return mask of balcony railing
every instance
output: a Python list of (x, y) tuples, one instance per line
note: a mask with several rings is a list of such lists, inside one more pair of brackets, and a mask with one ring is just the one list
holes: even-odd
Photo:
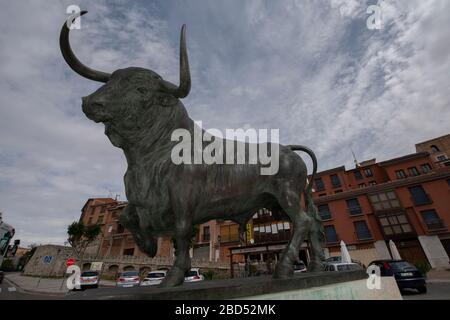
[(340, 242), (340, 239), (338, 235), (336, 234), (334, 234), (329, 237), (325, 237), (326, 243), (328, 245), (336, 244)]
[(427, 226), (428, 231), (432, 231), (445, 230), (447, 229), (442, 219), (438, 219), (430, 223), (426, 223), (426, 228)]
[(359, 215), (363, 214), (362, 208), (360, 206), (357, 206), (353, 207), (349, 207), (347, 210), (348, 212), (351, 216), (355, 215)]
[(425, 197), (420, 199), (417, 199), (411, 196), (411, 200), (414, 204), (414, 205), (418, 206), (423, 205), (432, 204), (433, 202), (428, 194), (425, 194)]
[(332, 219), (332, 217), (331, 212), (319, 212), (319, 216), (320, 216), (322, 220), (328, 220)]

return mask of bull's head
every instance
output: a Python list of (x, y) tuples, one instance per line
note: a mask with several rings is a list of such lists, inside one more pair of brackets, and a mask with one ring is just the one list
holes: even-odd
[[(182, 26), (180, 38), (180, 85), (178, 86), (164, 80), (155, 72), (142, 68), (133, 67), (116, 70), (111, 74), (91, 69), (80, 62), (73, 53), (69, 43), (69, 30), (67, 23), (63, 24), (60, 35), (60, 49), (65, 60), (72, 69), (80, 75), (88, 79), (106, 83), (95, 92), (83, 98), (82, 108), (87, 117), (94, 121), (112, 125), (117, 130), (122, 131), (136, 124), (136, 119), (138, 119), (153, 106), (172, 105), (177, 104), (178, 98), (185, 98), (190, 91), (191, 83), (185, 36), (186, 26)], [(70, 17), (72, 23), (80, 16), (88, 12), (82, 11)], [(120, 146), (120, 142), (111, 140), (115, 145)]]

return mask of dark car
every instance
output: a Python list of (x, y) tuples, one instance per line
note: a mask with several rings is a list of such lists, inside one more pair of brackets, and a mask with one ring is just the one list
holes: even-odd
[(370, 265), (376, 265), (380, 268), (381, 276), (394, 276), (395, 279), (400, 290), (408, 288), (409, 289), (415, 289), (419, 291), (419, 293), (427, 293), (427, 288), (425, 278), (424, 276), (415, 266), (408, 262), (403, 260), (378, 260), (370, 263)]
[(0, 285), (3, 281), (4, 277), (4, 272), (2, 271), (0, 271)]

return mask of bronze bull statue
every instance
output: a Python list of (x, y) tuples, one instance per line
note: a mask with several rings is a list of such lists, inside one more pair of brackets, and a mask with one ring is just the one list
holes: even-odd
[[(279, 219), (289, 218), (293, 225), (292, 236), (277, 265), (274, 274), (275, 279), (293, 276), (293, 265), (298, 259), (299, 249), (303, 242), (308, 238), (311, 255), (309, 271), (320, 270), (322, 266), (324, 235), (320, 217), (313, 203), (311, 192), (313, 179), (317, 169), (317, 161), (313, 152), (306, 147), (297, 145), (287, 146), (279, 145), (279, 171), (273, 175), (260, 175), (261, 163), (251, 164), (174, 164), (171, 158), (171, 151), (177, 142), (171, 140), (172, 131), (181, 128), (193, 133), (195, 124), (188, 114), (180, 99), (187, 96), (191, 87), (190, 73), (185, 38), (186, 26), (182, 26), (180, 40), (180, 86), (175, 85), (164, 80), (155, 72), (144, 68), (132, 67), (117, 70), (110, 74), (94, 70), (82, 64), (76, 57), (70, 47), (68, 25), (64, 23), (60, 35), (60, 49), (65, 60), (74, 71), (85, 78), (104, 83), (96, 92), (82, 98), (82, 110), (90, 120), (104, 123), (106, 134), (114, 146), (123, 149), (128, 165), (124, 180), (128, 203), (120, 218), (121, 224), (131, 232), (140, 250), (152, 257), (157, 253), (157, 237), (166, 235), (173, 236), (176, 241), (175, 263), (160, 286), (175, 286), (183, 283), (185, 274), (191, 267), (189, 248), (193, 226), (215, 219), (232, 220), (239, 224), (242, 235), (246, 224), (258, 209), (267, 208)], [(306, 164), (294, 150), (300, 150), (309, 154), (313, 162), (313, 172), (308, 184)], [(70, 17), (69, 23), (73, 23), (75, 19), (87, 11), (83, 11)], [(305, 210), (300, 204), (304, 194)], [(244, 144), (248, 152), (249, 143)]]

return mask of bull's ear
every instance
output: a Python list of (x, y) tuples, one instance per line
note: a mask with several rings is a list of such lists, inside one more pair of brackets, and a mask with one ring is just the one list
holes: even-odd
[(172, 95), (171, 94), (161, 93), (163, 92), (155, 94), (154, 98), (151, 104), (154, 106), (172, 107), (174, 106), (178, 103), (178, 99)]

